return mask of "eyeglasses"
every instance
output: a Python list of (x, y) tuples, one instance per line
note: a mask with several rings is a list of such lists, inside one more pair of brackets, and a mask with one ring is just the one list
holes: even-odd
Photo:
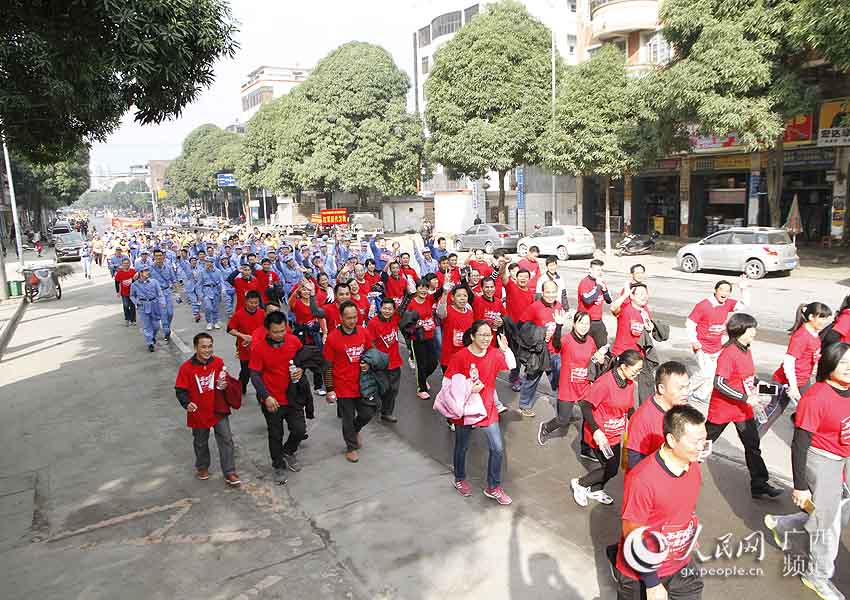
[(490, 333), (479, 333), (474, 335), (474, 337), (485, 338), (492, 338), (494, 334)]

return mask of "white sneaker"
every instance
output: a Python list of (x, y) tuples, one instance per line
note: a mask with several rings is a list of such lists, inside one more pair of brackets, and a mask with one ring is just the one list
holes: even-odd
[(327, 392), (326, 391), (325, 389), (320, 389), (316, 391), (319, 396), (325, 396)]
[(574, 478), (570, 482), (575, 502), (580, 506), (585, 507), (588, 505), (588, 501), (587, 496), (588, 496), (589, 488), (579, 485), (579, 478)]
[(209, 323), (208, 323), (206, 327), (207, 330), (209, 331), (213, 329), (213, 324)]
[(606, 493), (602, 490), (587, 493), (587, 498), (595, 500), (600, 503), (605, 505), (609, 505), (613, 503), (613, 498)]
[(221, 325), (220, 322), (217, 322), (213, 325), (214, 329), (218, 330), (221, 329)]
[(413, 358), (409, 358), (408, 360), (408, 364), (409, 368), (415, 370), (416, 366), (415, 360)]

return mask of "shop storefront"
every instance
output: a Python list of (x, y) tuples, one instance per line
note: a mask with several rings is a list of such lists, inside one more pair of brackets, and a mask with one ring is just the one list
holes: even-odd
[[(798, 201), (802, 230), (798, 237), (808, 242), (817, 242), (830, 234), (833, 200), (833, 183), (830, 176), (835, 164), (835, 150), (831, 148), (820, 148), (815, 147), (786, 151), (784, 155), (783, 190), (780, 206), (782, 224), (786, 222), (795, 196)], [(765, 199), (761, 203), (759, 214), (759, 225), (770, 225), (769, 208)]]
[(654, 230), (666, 236), (678, 236), (680, 232), (680, 194), (679, 179), (680, 160), (676, 159), (658, 160), (653, 169), (647, 169), (631, 179), (631, 228), (634, 233), (646, 234)]
[[(583, 182), (582, 217), (584, 226), (592, 231), (605, 231), (605, 191), (600, 177), (584, 177)], [(624, 199), (624, 179), (610, 180), (610, 202), (611, 230), (620, 233), (623, 229)]]
[(748, 225), (748, 199), (753, 193), (763, 194), (761, 177), (755, 177), (750, 171), (752, 161), (750, 153), (715, 157), (698, 157), (693, 160), (693, 170), (689, 211), (690, 219), (688, 235), (692, 237), (701, 237), (723, 228)]

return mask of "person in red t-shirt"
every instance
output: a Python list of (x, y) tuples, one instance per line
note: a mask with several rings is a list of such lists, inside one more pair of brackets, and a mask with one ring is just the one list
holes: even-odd
[[(294, 329), (296, 334), (303, 339), (305, 344), (321, 347), (326, 331), (326, 325), (317, 302), (316, 289), (312, 280), (305, 279), (294, 288), (289, 301), (290, 313), (295, 322)], [(313, 389), (320, 397), (326, 394), (322, 372), (313, 370)]]
[(501, 486), (501, 469), (504, 450), (495, 398), (497, 374), (515, 365), (515, 359), (504, 336), (498, 336), (498, 348), (493, 347), (492, 342), (494, 333), (486, 321), (480, 320), (474, 322), (463, 335), (464, 347), (453, 355), (444, 376), (449, 379), (458, 374), (472, 381), (472, 391), (480, 395), (487, 413), (483, 419), (473, 425), (464, 425), (463, 418), (453, 421), (455, 428), (454, 467), (455, 487), (462, 496), (469, 497), (473, 491), (466, 477), (466, 457), (473, 427), (485, 433), (489, 449), (487, 476), (487, 488), (483, 490), (484, 495), (495, 500), (502, 505), (508, 505), (513, 501)]
[(539, 249), (537, 246), (532, 246), (528, 248), (525, 258), (519, 259), (517, 263), (520, 269), (526, 269), (529, 273), (529, 287), (536, 291), (537, 283), (541, 275), (541, 269), (538, 261)]
[(411, 285), (409, 279), (401, 274), (401, 265), (395, 260), (387, 264), (388, 272), (382, 273), (382, 279), (384, 286), (384, 296), (392, 298), (396, 303), (396, 307), (400, 306), (402, 301)]
[(367, 331), (357, 325), (358, 313), (356, 305), (349, 300), (340, 306), (341, 325), (329, 333), (323, 349), (323, 354), (328, 366), (325, 379), (333, 384), (326, 397), (328, 403), (338, 402), (342, 420), (342, 433), (347, 449), (344, 457), (350, 462), (359, 462), (358, 450), (362, 447), (361, 429), (374, 417), (374, 408), (364, 403), (360, 393), (360, 374), (369, 368), (368, 364), (361, 362), (361, 356), (371, 344), (370, 337)]
[[(299, 339), (288, 332), (286, 317), (279, 311), (274, 311), (264, 317), (265, 334), (251, 341), (251, 356), (249, 364), (251, 380), (267, 424), (269, 451), (276, 478), (279, 483), (286, 482), (286, 469), (296, 472), (301, 470), (296, 457), (297, 448), (307, 432), (304, 407), (288, 401), (287, 390), (290, 383), (298, 383), (304, 371), (294, 365), (294, 358), (302, 346)], [(289, 429), (289, 437), (283, 443), (284, 421)]]
[(350, 279), (348, 283), (351, 301), (355, 303), (358, 308), (358, 325), (365, 327), (370, 318), (370, 314), (371, 304), (367, 295), (366, 292), (361, 293), (361, 284), (355, 279)]
[(404, 252), (399, 255), (400, 271), (401, 276), (405, 278), (409, 277), (414, 282), (419, 279), (419, 274), (411, 265), (411, 258), (409, 253)]
[(252, 290), (246, 293), (245, 306), (233, 313), (226, 326), (226, 332), (236, 338), (236, 348), (241, 367), (239, 375), (243, 396), (247, 391), (247, 385), (250, 378), (250, 373), (248, 365), (250, 360), (250, 348), (254, 331), (263, 326), (263, 322), (266, 312), (259, 307), (261, 299), (259, 292)]
[(850, 294), (844, 298), (836, 313), (835, 318), (830, 329), (824, 333), (823, 346), (825, 347), (830, 344), (839, 342), (850, 343)]
[[(554, 339), (557, 323), (556, 314), (562, 322), (566, 319), (566, 315), (557, 299), (559, 291), (557, 283), (552, 281), (546, 281), (543, 286), (541, 299), (534, 301), (522, 312), (518, 322), (531, 323), (538, 327), (545, 328), (545, 339), (550, 357), (550, 364), (551, 368), (547, 373), (552, 391), (557, 391), (560, 374), (560, 353), (554, 348)], [(540, 371), (531, 375), (527, 371), (522, 381), (519, 402), (520, 413), (525, 417), (535, 417), (533, 407), (537, 398), (536, 391), (544, 372)]]
[(215, 397), (218, 390), (226, 389), (228, 384), (223, 359), (213, 355), (213, 337), (207, 333), (203, 332), (194, 336), (193, 345), (195, 352), (191, 358), (183, 363), (178, 371), (175, 383), (176, 398), (187, 414), (187, 426), (192, 429), (195, 458), (196, 477), (201, 480), (208, 480), (211, 460), (209, 446), (209, 430), (213, 428), (219, 453), (222, 472), (228, 485), (237, 486), (242, 484), (235, 470), (234, 447), (228, 415), (223, 415), (215, 412)]
[[(517, 326), (523, 312), (534, 300), (534, 288), (529, 286), (530, 273), (525, 269), (518, 268), (514, 277), (510, 276), (509, 260), (504, 256), (499, 256), (499, 275), (505, 294), (506, 314)], [(521, 388), (520, 381), (520, 368), (518, 364), (509, 374), (509, 380), (512, 391), (519, 392)]]
[(238, 271), (234, 271), (227, 279), (228, 283), (235, 289), (235, 295), (236, 303), (235, 310), (243, 309), (245, 302), (245, 296), (247, 292), (252, 290), (257, 291), (262, 294), (264, 290), (261, 286), (260, 280), (255, 275), (254, 269), (249, 264), (244, 264), (240, 266)]
[(795, 322), (791, 329), (792, 334), (782, 363), (772, 376), (775, 381), (785, 386), (784, 391), (792, 402), (796, 403), (801, 398), (801, 393), (807, 389), (821, 355), (821, 342), (820, 333), (828, 324), (828, 320), (832, 313), (831, 309), (825, 304), (818, 302), (801, 305), (795, 313)]
[[(703, 583), (698, 569), (689, 568), (696, 537), (699, 532), (699, 521), (695, 513), (701, 486), (701, 471), (699, 460), (705, 446), (706, 432), (703, 415), (693, 407), (685, 405), (671, 408), (663, 418), (663, 446), (626, 475), (622, 511), (622, 527), (615, 568), (613, 572), (617, 585), (617, 600), (627, 600), (642, 597), (652, 600), (698, 600), (702, 597)], [(663, 561), (657, 565), (646, 565), (642, 571), (637, 571), (632, 567), (642, 562), (634, 545), (639, 544), (643, 551), (659, 552), (658, 536), (663, 536), (667, 543)]]
[(709, 405), (706, 427), (710, 441), (716, 441), (729, 423), (734, 423), (745, 452), (746, 462), (751, 480), (751, 494), (753, 498), (767, 497), (774, 498), (782, 493), (781, 489), (770, 485), (768, 470), (761, 456), (758, 427), (755, 421), (753, 407), (761, 404), (750, 346), (756, 336), (757, 322), (753, 316), (743, 313), (734, 313), (725, 324), (729, 340), (719, 355), (714, 380), (714, 387)]
[(439, 353), (435, 338), (437, 326), (434, 314), (434, 296), (430, 290), (430, 279), (422, 278), (417, 283), (416, 294), (411, 297), (405, 308), (406, 312), (411, 312), (418, 316), (414, 326), (411, 338), (417, 378), (417, 396), (424, 400), (430, 399), (428, 377), (437, 369)]
[(477, 270), (480, 274), (482, 278), (488, 278), (494, 271), (494, 269), (483, 250), (479, 249), (475, 249), (467, 264), (472, 268)]
[(487, 277), (482, 280), (481, 285), (482, 292), (481, 296), (475, 297), (473, 301), (473, 315), (476, 320), (484, 320), (488, 322), (493, 330), (494, 334), (498, 332), (503, 326), (503, 321), (502, 316), (505, 312), (505, 308), (501, 298), (496, 296), (496, 290), (495, 281), (491, 278)]
[(124, 257), (122, 260), (118, 270), (116, 272), (114, 278), (119, 296), (121, 298), (125, 321), (125, 325), (128, 327), (136, 324), (136, 308), (130, 297), (131, 285), (136, 274), (135, 270), (131, 267), (129, 258)]
[(282, 289), (280, 278), (272, 269), (272, 263), (270, 259), (264, 258), (261, 262), (262, 268), (254, 273), (258, 281), (257, 285), (257, 289), (261, 292), (263, 304), (278, 299), (278, 292)]
[(726, 328), (726, 323), (731, 313), (742, 311), (749, 302), (749, 287), (747, 278), (743, 275), (739, 283), (744, 300), (740, 302), (730, 297), (732, 290), (732, 283), (722, 280), (715, 285), (713, 295), (699, 302), (691, 312), (686, 321), (685, 328), (697, 361), (698, 369), (691, 379), (692, 395), (696, 401), (707, 403), (712, 392), (714, 377), (718, 358), (723, 345), (723, 338)]
[(802, 583), (819, 594), (821, 598), (842, 598), (831, 580), (835, 572), (835, 562), (841, 545), (842, 528), (846, 523), (846, 509), (843, 491), (846, 487), (845, 479), (850, 463), (850, 344), (834, 343), (825, 347), (817, 369), (817, 381), (801, 396), (795, 416), (795, 427), (791, 449), (793, 484), (792, 501), (801, 511), (788, 515), (765, 515), (764, 523), (773, 533), (779, 547), (784, 548), (788, 533), (805, 531), (809, 533), (809, 568), (802, 577)]
[(365, 261), (366, 271), (364, 274), (364, 280), (367, 286), (366, 293), (371, 292), (375, 284), (381, 281), (381, 272), (377, 271), (374, 259), (370, 258)]
[[(466, 288), (458, 286), (453, 288), (451, 282), (447, 281), (444, 285), (443, 292), (438, 304), (436, 311), (442, 322), (443, 341), (440, 358), (440, 363), (444, 374), (453, 355), (464, 347), (463, 340), (463, 334), (472, 324), (474, 320), (473, 312), (469, 305), (469, 294)], [(448, 306), (447, 299), (451, 290), (452, 303)]]
[(615, 366), (596, 380), (579, 402), (584, 419), (583, 437), (594, 451), (600, 466), (583, 477), (570, 480), (575, 502), (580, 506), (587, 506), (589, 498), (607, 505), (613, 503), (613, 499), (604, 491), (604, 485), (617, 474), (619, 469), (621, 441), (626, 428), (627, 419), (634, 406), (634, 382), (643, 367), (644, 361), (642, 355), (634, 350), (627, 350), (616, 358)]
[(644, 332), (652, 332), (653, 324), (648, 310), (646, 306), (648, 299), (648, 290), (645, 284), (639, 283), (631, 285), (630, 302), (623, 304), (617, 316), (617, 330), (611, 354), (617, 356), (627, 349), (633, 349), (643, 353), (637, 342)]
[(396, 312), (395, 302), (390, 298), (383, 298), (378, 316), (370, 320), (366, 328), (376, 349), (388, 355), (389, 359), (388, 370), (389, 389), (381, 396), (380, 417), (383, 421), (394, 423), (398, 420), (394, 415), (395, 402), (399, 390), (402, 359), (399, 350), (399, 333), (398, 326), (400, 318)]
[[(325, 321), (325, 339), (328, 332), (332, 331), (341, 324), (341, 317), (339, 308), (343, 302), (351, 301), (351, 296), (349, 283), (339, 282), (334, 287), (334, 302), (317, 307), (316, 314)], [(358, 324), (360, 317), (358, 308)]]
[(603, 313), (603, 302), (611, 305), (612, 299), (604, 278), (604, 261), (597, 259), (590, 260), (588, 275), (579, 282), (577, 294), (577, 309), (586, 312), (590, 315), (591, 323), (590, 334), (599, 349), (606, 348), (607, 353), (608, 339), (607, 329), (602, 319)]

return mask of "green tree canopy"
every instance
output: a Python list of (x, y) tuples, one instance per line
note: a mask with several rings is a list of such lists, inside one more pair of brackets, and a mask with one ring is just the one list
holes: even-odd
[(182, 108), (213, 82), (215, 62), (222, 57), (232, 57), (238, 47), (234, 39), (236, 29), (226, 0), (79, 0), (74, 2), (10, 0), (4, 3), (0, 33), (0, 129), (15, 150), (33, 162), (47, 162), (72, 155), (82, 142), (101, 141), (119, 125), (122, 114), (135, 106), (137, 123), (156, 123), (180, 115)]
[(89, 151), (87, 147), (78, 148), (75, 153), (67, 160), (46, 164), (35, 164), (18, 155), (12, 155), (12, 167), (17, 201), (20, 206), (35, 213), (36, 219), (41, 225), (41, 209), (53, 209), (76, 202), (90, 185), (89, 166)]
[(499, 206), (502, 218), (506, 218), (504, 195), (505, 173), (519, 164), (536, 162), (539, 157), (538, 140), (551, 119), (551, 75), (550, 30), (529, 14), (523, 6), (511, 0), (492, 5), (459, 30), (455, 37), (437, 51), (432, 70), (425, 84), (426, 109), (425, 114), (429, 135), (429, 158), (461, 174), (478, 177), (491, 170), (499, 173)]
[[(223, 172), (235, 172), (243, 152), (241, 135), (223, 130), (212, 124), (205, 124), (192, 131), (184, 140), (181, 155), (170, 164), (167, 173), (169, 197), (171, 203), (182, 203), (190, 199), (205, 197), (215, 194), (218, 190), (216, 175)], [(240, 181), (240, 186), (245, 187), (244, 182)]]

